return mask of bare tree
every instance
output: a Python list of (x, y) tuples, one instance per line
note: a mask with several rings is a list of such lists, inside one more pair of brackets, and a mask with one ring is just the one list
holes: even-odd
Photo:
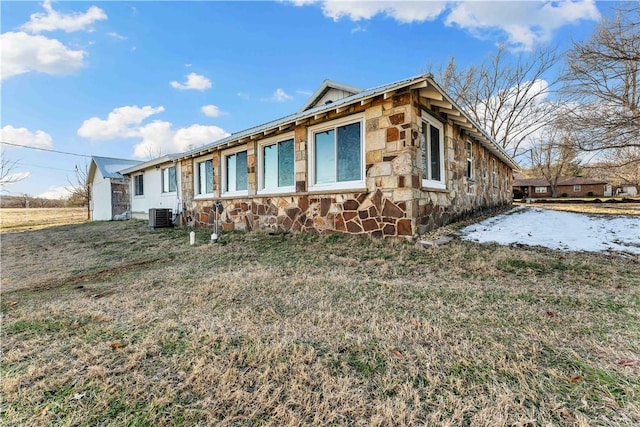
[[(618, 10), (615, 18), (603, 20), (589, 40), (574, 44), (568, 55), (567, 68), (562, 79), (563, 85), (561, 92), (572, 107), (563, 114), (560, 124), (576, 133), (576, 145), (580, 150), (600, 153), (601, 157), (613, 155), (609, 152), (630, 147), (640, 147), (640, 2), (626, 4), (625, 8)], [(628, 159), (614, 153), (624, 164)], [(635, 157), (636, 168), (640, 162), (640, 157)]]
[(460, 69), (452, 57), (444, 70), (439, 72), (439, 80), (444, 89), (453, 96), (457, 103), (503, 147), (512, 157), (516, 158), (526, 153), (528, 140), (552, 120), (555, 107), (545, 100), (557, 80), (547, 80), (547, 73), (556, 63), (558, 58), (555, 49), (548, 48), (520, 54), (513, 62), (504, 46), (500, 48), (479, 66), (471, 66), (464, 70)]
[(77, 165), (75, 167), (74, 181), (68, 178), (68, 181), (71, 187), (71, 195), (69, 199), (70, 204), (78, 206), (86, 206), (87, 210), (87, 219), (90, 219), (91, 186), (88, 180), (88, 171), (89, 167), (86, 162), (83, 166)]
[(557, 187), (559, 178), (566, 176), (574, 176), (578, 174), (580, 170), (579, 160), (577, 158), (577, 151), (575, 148), (570, 135), (563, 132), (556, 128), (548, 127), (541, 135), (537, 141), (533, 144), (530, 152), (532, 168), (538, 176), (543, 176), (548, 182), (551, 188), (552, 197), (557, 197)]
[(14, 171), (18, 161), (7, 159), (3, 153), (0, 157), (0, 191), (6, 191), (5, 187), (6, 185), (20, 181), (28, 177), (30, 173), (15, 173)]
[(612, 183), (619, 184), (626, 183), (640, 186), (640, 151), (640, 147), (631, 146), (609, 151), (602, 160), (584, 167), (590, 177), (602, 179)]

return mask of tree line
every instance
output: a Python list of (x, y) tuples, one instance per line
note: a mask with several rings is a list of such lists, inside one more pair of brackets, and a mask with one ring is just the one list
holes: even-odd
[(636, 2), (622, 5), (616, 9), (613, 18), (604, 18), (597, 26), (588, 40), (574, 43), (567, 52), (559, 52), (556, 48), (546, 47), (522, 54), (513, 60), (505, 47), (501, 47), (480, 64), (461, 69), (452, 57), (446, 66), (437, 72), (437, 79), (443, 87), (476, 122), (487, 130), (496, 141), (531, 175), (545, 177), (552, 186), (562, 176), (585, 176), (640, 185), (640, 4)]

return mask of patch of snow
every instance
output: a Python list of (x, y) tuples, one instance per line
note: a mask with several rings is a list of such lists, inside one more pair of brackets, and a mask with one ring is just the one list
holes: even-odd
[(505, 245), (520, 244), (539, 246), (567, 251), (582, 251), (599, 252), (612, 251), (632, 253), (640, 255), (640, 216), (623, 216), (591, 215), (520, 206), (508, 212), (469, 226), (461, 230), (461, 239), (480, 242), (494, 242)]

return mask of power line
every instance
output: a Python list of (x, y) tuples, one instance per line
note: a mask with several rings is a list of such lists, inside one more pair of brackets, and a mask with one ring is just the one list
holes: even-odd
[(56, 153), (60, 154), (71, 155), (81, 157), (89, 158), (92, 156), (82, 154), (67, 152), (56, 150), (37, 147), (22, 145), (8, 142), (4, 141), (0, 141), (1, 144), (5, 144), (7, 145), (30, 149), (43, 151)]
[(25, 162), (18, 161), (17, 165), (29, 166), (38, 168), (55, 170), (67, 172), (74, 172), (74, 170), (72, 170), (57, 168), (45, 166), (38, 165), (27, 163), (23, 163)]

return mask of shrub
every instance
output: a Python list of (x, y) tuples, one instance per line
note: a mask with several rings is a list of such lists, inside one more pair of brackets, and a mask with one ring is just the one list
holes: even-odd
[(587, 196), (592, 197), (590, 196), (594, 196), (594, 193), (590, 191), (590, 192), (587, 193)]

